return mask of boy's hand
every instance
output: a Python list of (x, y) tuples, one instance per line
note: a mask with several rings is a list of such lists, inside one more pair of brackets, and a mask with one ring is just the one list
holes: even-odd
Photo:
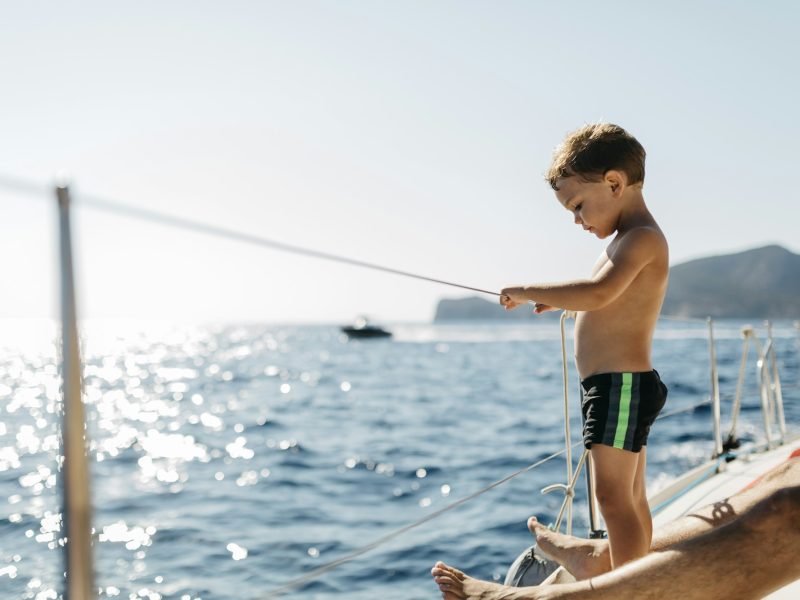
[(528, 302), (528, 299), (524, 296), (522, 287), (516, 286), (514, 287), (508, 287), (501, 290), (500, 303), (504, 306), (506, 310), (512, 310), (516, 308), (520, 305)]

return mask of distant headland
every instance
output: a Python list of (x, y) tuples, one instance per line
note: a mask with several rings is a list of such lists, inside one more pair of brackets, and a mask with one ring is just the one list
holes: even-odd
[[(780, 246), (772, 245), (733, 254), (706, 257), (671, 266), (669, 286), (661, 314), (686, 317), (743, 318), (800, 318), (800, 256)], [(469, 297), (454, 299), (441, 299), (437, 305), (434, 322), (454, 320), (491, 319), (516, 321), (557, 316), (558, 312), (535, 316), (530, 310), (505, 311), (499, 304), (480, 297)]]

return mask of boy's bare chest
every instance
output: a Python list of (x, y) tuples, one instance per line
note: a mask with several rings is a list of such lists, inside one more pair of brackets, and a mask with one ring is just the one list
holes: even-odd
[(614, 259), (619, 247), (620, 237), (617, 237), (608, 245), (603, 253), (599, 256), (592, 269), (591, 276), (593, 277), (609, 265)]
[(592, 268), (591, 275), (593, 277), (603, 270), (612, 260), (613, 253), (611, 245), (600, 255)]

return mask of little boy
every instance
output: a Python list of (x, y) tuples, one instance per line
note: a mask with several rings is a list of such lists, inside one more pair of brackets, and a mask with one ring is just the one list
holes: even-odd
[[(651, 347), (654, 330), (667, 286), (668, 272), (668, 246), (664, 235), (646, 207), (642, 192), (645, 168), (645, 151), (636, 139), (618, 125), (594, 123), (571, 133), (557, 150), (546, 176), (559, 202), (573, 215), (575, 223), (602, 240), (616, 234), (596, 263), (589, 279), (555, 283), (508, 287), (502, 290), (500, 302), (509, 310), (533, 300), (535, 314), (558, 309), (578, 311), (575, 327), (575, 357), (583, 389), (584, 446), (589, 450), (595, 477), (595, 494), (607, 527), (612, 569), (646, 554), (651, 546), (652, 524), (645, 488), (646, 443), (650, 427), (666, 401), (667, 390), (651, 364)], [(532, 518), (532, 532), (537, 525)]]

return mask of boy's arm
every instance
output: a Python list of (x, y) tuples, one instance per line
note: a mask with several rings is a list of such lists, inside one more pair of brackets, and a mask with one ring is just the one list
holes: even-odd
[(509, 310), (533, 300), (538, 304), (567, 310), (586, 311), (598, 310), (612, 302), (625, 291), (642, 269), (664, 252), (664, 240), (659, 232), (648, 228), (638, 228), (628, 233), (620, 239), (619, 244), (611, 259), (590, 279), (558, 283), (508, 287), (502, 290), (500, 301)]

